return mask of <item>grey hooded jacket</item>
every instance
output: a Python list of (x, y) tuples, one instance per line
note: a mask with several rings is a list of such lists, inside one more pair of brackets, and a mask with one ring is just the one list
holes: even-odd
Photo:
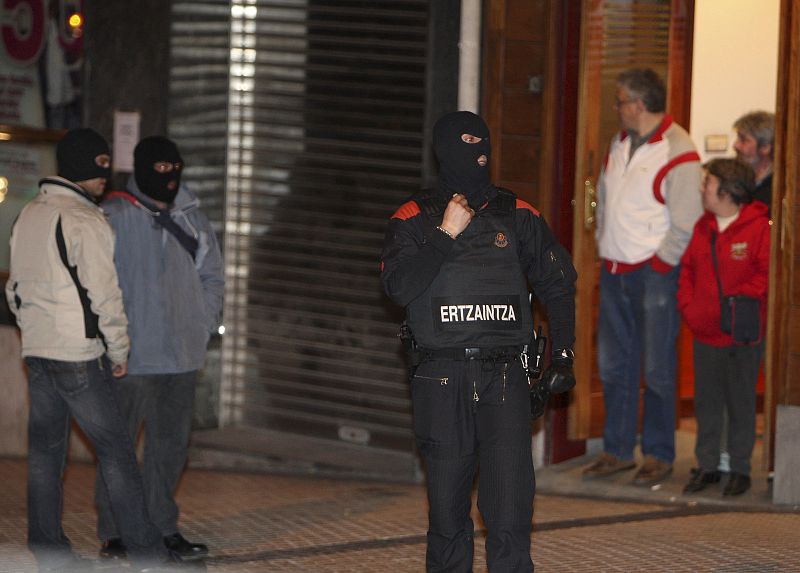
[(200, 211), (198, 198), (182, 185), (170, 210), (170, 216), (181, 228), (199, 242), (195, 260), (173, 235), (155, 221), (154, 214), (144, 203), (151, 204), (138, 188), (132, 175), (129, 181), (127, 191), (136, 198), (136, 203), (114, 192), (102, 203), (116, 236), (115, 261), (129, 324), (131, 351), (128, 363), (128, 372), (133, 375), (182, 373), (199, 369), (203, 366), (210, 334), (218, 328), (223, 296), (224, 283), (222, 259), (215, 235), (206, 216)]

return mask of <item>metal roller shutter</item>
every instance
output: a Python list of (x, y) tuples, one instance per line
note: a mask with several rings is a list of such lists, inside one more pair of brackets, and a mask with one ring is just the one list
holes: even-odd
[[(173, 72), (172, 108), (179, 118), (170, 130), (186, 150), (202, 159), (203, 171), (187, 172), (188, 179), (203, 181), (210, 191), (224, 175), (226, 291), (222, 361), (221, 430), (215, 437), (219, 445), (269, 454), (290, 455), (321, 463), (371, 467), (392, 472), (415, 473), (408, 385), (396, 335), (398, 315), (385, 298), (379, 280), (379, 260), (387, 218), (421, 183), (425, 107), (428, 0), (367, 1), (353, 0), (233, 0), (229, 5), (230, 35), (229, 62), (218, 58), (226, 46), (215, 34), (221, 2), (186, 3), (196, 15), (198, 8), (209, 17), (178, 27), (183, 4), (175, 2), (176, 28), (187, 32), (173, 50), (173, 67), (197, 59), (203, 79), (188, 71)], [(221, 83), (226, 83), (227, 114), (222, 109)], [(227, 143), (227, 154), (222, 163), (218, 160)]]

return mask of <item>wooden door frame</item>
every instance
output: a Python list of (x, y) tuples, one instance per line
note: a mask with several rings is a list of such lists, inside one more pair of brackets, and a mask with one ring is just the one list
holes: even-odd
[[(505, 31), (508, 0), (489, 0), (484, 3), (483, 86), (493, 86), (502, 85), (505, 53)], [(551, 191), (553, 187), (555, 165), (550, 155), (544, 151), (552, 144), (553, 135), (552, 122), (554, 121), (551, 113), (556, 95), (552, 57), (547, 57), (544, 75), (544, 89), (542, 96), (541, 150), (539, 164), (539, 189)], [(503, 114), (504, 94), (496, 90), (485, 90), (483, 96), (482, 115), (497, 141), (502, 131), (501, 127)], [(559, 196), (551, 192), (538, 193), (535, 203), (536, 209), (543, 213), (548, 221), (555, 215)], [(553, 17), (553, 6), (558, 4), (558, 0), (545, 0), (547, 4), (548, 30), (549, 39), (546, 47), (548, 55), (554, 54)], [(494, 182), (499, 181), (503, 150), (501, 145), (492, 145), (491, 170)], [(531, 198), (521, 196), (527, 200)]]
[(800, 128), (800, 0), (781, 0), (780, 17), (777, 93), (775, 125), (771, 247), (768, 315), (765, 366), (765, 419), (763, 468), (774, 468), (775, 440), (775, 416), (777, 404), (797, 405), (800, 397), (800, 380), (790, 374), (800, 366), (800, 328), (800, 290), (800, 281), (794, 278), (798, 210), (796, 185), (800, 176), (800, 147), (796, 138)]
[[(572, 439), (584, 439), (590, 437), (591, 407), (592, 356), (595, 344), (591, 320), (580, 320), (580, 317), (592, 316), (591, 298), (580, 293), (594, 290), (594, 272), (578, 272), (576, 306), (575, 376), (580, 382), (573, 391), (574, 397), (569, 411), (568, 434)], [(574, 149), (575, 157), (573, 216), (573, 232), (576, 236), (579, 231), (590, 236), (578, 241), (573, 241), (572, 249), (573, 264), (578, 269), (590, 269), (598, 266), (593, 245), (593, 229), (586, 229), (585, 202), (589, 200), (586, 189), (579, 193), (580, 186), (589, 187), (592, 183), (590, 178), (599, 174), (599, 160), (593, 156), (583, 156), (582, 149), (600, 149), (597, 131), (579, 129)], [(579, 65), (578, 88), (579, 94), (593, 90), (595, 97), (600, 98), (601, 74), (600, 60), (587, 58), (587, 50), (581, 48), (590, 41), (592, 31), (590, 12), (601, 3), (597, 0), (582, 0), (579, 42)], [(578, 105), (576, 126), (599, 123), (599, 108), (594, 106), (584, 106)]]

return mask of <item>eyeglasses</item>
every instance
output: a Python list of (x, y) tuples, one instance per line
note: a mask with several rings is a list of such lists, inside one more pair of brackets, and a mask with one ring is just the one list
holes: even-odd
[(160, 161), (155, 163), (154, 163), (153, 167), (156, 172), (161, 173), (168, 173), (174, 170), (178, 171), (182, 170), (183, 166), (179, 161), (174, 163), (165, 161)]
[(631, 99), (625, 100), (615, 99), (614, 106), (614, 108), (618, 109), (622, 107), (627, 104), (639, 101), (638, 99)]

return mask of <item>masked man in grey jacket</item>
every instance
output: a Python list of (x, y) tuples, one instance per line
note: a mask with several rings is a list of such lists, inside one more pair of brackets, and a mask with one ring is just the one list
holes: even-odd
[(62, 477), (69, 440), (70, 418), (74, 418), (93, 445), (99, 462), (98, 479), (108, 493), (116, 528), (129, 550), (132, 562), (145, 568), (167, 557), (159, 533), (147, 516), (142, 482), (129, 433), (114, 399), (113, 388), (126, 373), (129, 347), (126, 316), (113, 261), (114, 241), (112, 231), (97, 203), (110, 173), (109, 147), (101, 136), (88, 128), (69, 131), (57, 146), (58, 175), (40, 180), (40, 193), (22, 210), (12, 230), (10, 275), (6, 288), (6, 297), (21, 329), (23, 354), (28, 372), (29, 401), (28, 506), (28, 546), (36, 557), (40, 571), (84, 571), (86, 566), (73, 552), (61, 524), (63, 501)]
[[(178, 509), (173, 495), (186, 461), (192, 418), (195, 379), (204, 363), (209, 336), (218, 326), (224, 286), (222, 259), (214, 233), (207, 219), (199, 209), (199, 200), (180, 184), (183, 161), (175, 144), (163, 136), (143, 138), (134, 149), (134, 173), (125, 192), (111, 192), (103, 204), (116, 235), (115, 261), (127, 313), (132, 344), (128, 365), (128, 376), (117, 385), (117, 398), (127, 422), (130, 436), (135, 438), (143, 422), (145, 439), (143, 476), (149, 513), (173, 556), (185, 561), (204, 558), (209, 552), (205, 544), (188, 542), (178, 530)], [(115, 558), (124, 556), (126, 548), (112, 517), (102, 481), (97, 479), (96, 498), (98, 510), (98, 535), (103, 542), (100, 557)]]

